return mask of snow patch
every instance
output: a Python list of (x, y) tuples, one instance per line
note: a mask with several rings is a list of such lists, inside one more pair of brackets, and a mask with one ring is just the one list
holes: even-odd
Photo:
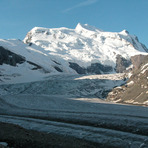
[(129, 82), (125, 85), (130, 86), (134, 84), (134, 81), (131, 81)]
[(0, 142), (0, 145), (7, 147), (8, 145), (8, 143), (4, 142)]
[(141, 69), (142, 70), (146, 67), (148, 66), (148, 62), (147, 64), (143, 65)]
[(146, 72), (147, 70), (148, 72), (148, 67), (146, 68), (141, 72), (142, 74)]

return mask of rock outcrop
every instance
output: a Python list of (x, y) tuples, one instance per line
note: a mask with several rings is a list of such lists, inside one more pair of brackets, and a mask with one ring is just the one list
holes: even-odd
[(10, 51), (1, 46), (0, 47), (0, 65), (5, 64), (7, 64), (12, 66), (16, 66), (17, 63), (21, 64), (21, 63), (25, 62), (25, 58)]
[(117, 73), (121, 73), (125, 71), (127, 67), (129, 67), (131, 63), (131, 61), (126, 59), (120, 55), (117, 55), (116, 58), (116, 65), (115, 70)]
[(69, 67), (73, 69), (79, 74), (98, 74), (105, 73), (109, 73), (114, 69), (112, 67), (107, 65), (103, 65), (99, 63), (93, 63), (89, 66), (86, 68), (80, 66), (76, 63), (69, 62)]
[(148, 105), (148, 54), (147, 56), (139, 55), (138, 55), (133, 57), (132, 56), (131, 60), (133, 64), (133, 69), (132, 74), (127, 83), (119, 87), (114, 88), (108, 95), (107, 100), (110, 101), (121, 103), (136, 104), (144, 105)]
[(145, 60), (146, 56), (144, 55), (137, 55), (132, 57), (131, 56), (131, 61), (135, 70), (137, 70), (146, 59)]

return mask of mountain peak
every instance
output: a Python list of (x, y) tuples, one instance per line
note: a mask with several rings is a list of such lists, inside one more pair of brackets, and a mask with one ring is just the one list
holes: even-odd
[(46, 31), (47, 29), (48, 31), (48, 28), (40, 27), (35, 27), (29, 32), (36, 33), (41, 33)]
[(119, 33), (124, 34), (128, 35), (130, 33), (128, 31), (124, 29), (124, 30)]
[(86, 24), (84, 24), (78, 23), (75, 29), (77, 31), (84, 31), (82, 30), (88, 31), (99, 32), (103, 31), (93, 26)]

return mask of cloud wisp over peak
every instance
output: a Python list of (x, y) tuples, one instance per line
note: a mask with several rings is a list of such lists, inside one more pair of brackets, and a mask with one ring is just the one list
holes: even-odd
[(95, 3), (99, 0), (86, 0), (83, 2), (79, 3), (76, 5), (72, 7), (68, 8), (62, 11), (64, 12), (68, 12), (74, 9), (81, 7), (84, 7)]

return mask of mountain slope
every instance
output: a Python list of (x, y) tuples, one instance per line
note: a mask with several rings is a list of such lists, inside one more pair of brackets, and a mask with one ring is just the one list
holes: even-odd
[(111, 101), (120, 103), (137, 104), (148, 105), (148, 56), (138, 55), (133, 57), (132, 56), (133, 69), (131, 77), (129, 79), (126, 84), (120, 87), (117, 87), (112, 90), (109, 94), (108, 96), (108, 100)]
[(46, 55), (38, 50), (39, 49), (36, 45), (34, 48), (27, 45), (22, 42), (23, 41), (17, 40), (4, 40), (0, 39), (0, 84), (14, 83), (18, 83), (34, 81), (41, 80), (52, 71), (52, 73), (56, 72), (55, 68), (51, 66), (54, 65), (56, 64), (49, 59)]

